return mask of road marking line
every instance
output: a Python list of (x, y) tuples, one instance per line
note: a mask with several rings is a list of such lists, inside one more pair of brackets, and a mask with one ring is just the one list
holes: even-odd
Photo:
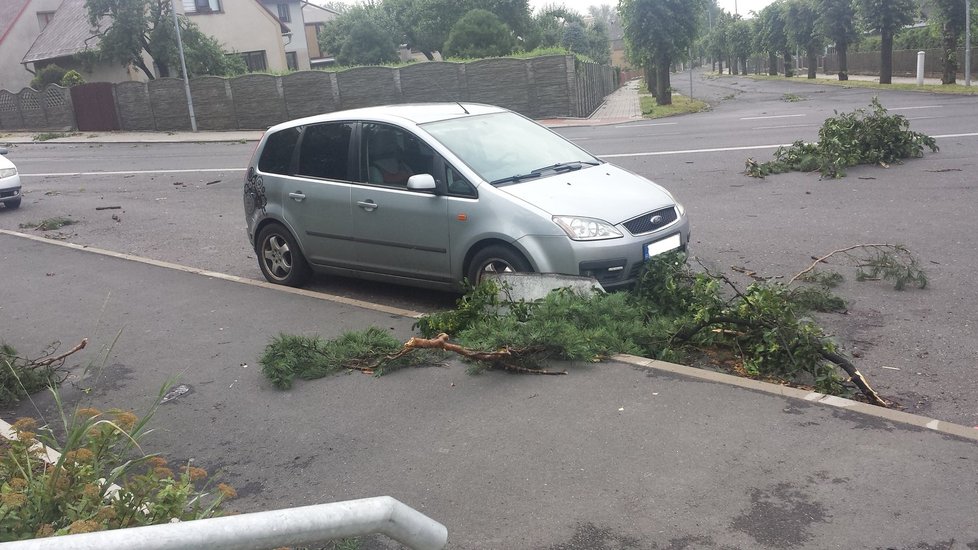
[(766, 126), (750, 128), (753, 130), (780, 129), (789, 128), (814, 127), (818, 125), (815, 124), (798, 124), (794, 125), (788, 125)]
[(79, 176), (108, 175), (150, 174), (183, 173), (218, 172), (244, 172), (247, 168), (214, 168), (208, 169), (202, 168), (200, 169), (175, 169), (120, 171), (80, 172), (57, 173), (19, 174), (23, 177), (56, 177)]
[(792, 144), (776, 144), (772, 145), (744, 146), (720, 148), (694, 149), (687, 150), (665, 151), (649, 152), (596, 155), (600, 158), (611, 158), (667, 155), (697, 153), (728, 152), (733, 151), (763, 149), (769, 149), (781, 147), (787, 147)]
[[(597, 154), (596, 156), (603, 159), (608, 158), (655, 156), (697, 153), (729, 152), (734, 151), (766, 149), (772, 149), (780, 147), (789, 147), (793, 144), (778, 144), (751, 146), (744, 146), (720, 148), (695, 149), (687, 150), (663, 151), (631, 153), (609, 154)], [(978, 136), (978, 132), (973, 133), (937, 135), (931, 137), (936, 139), (940, 139), (964, 137), (974, 137)]]
[(805, 114), (792, 114), (788, 115), (777, 115), (763, 116), (749, 117), (745, 117), (738, 119), (743, 121), (750, 120), (758, 120), (771, 119), (784, 118), (803, 117), (808, 116)]
[(940, 105), (927, 105), (925, 106), (916, 106), (902, 107), (888, 108), (887, 111), (909, 110), (923, 109), (940, 108), (944, 107)]
[(612, 127), (618, 129), (623, 128), (635, 128), (646, 127), (663, 126), (676, 125), (679, 123), (673, 122), (668, 122), (664, 123), (654, 123), (640, 124), (618, 125)]
[(0, 234), (23, 238), (44, 243), (115, 258), (217, 279), (318, 299), (409, 318), (420, 318), (424, 313), (399, 308), (381, 305), (336, 295), (273, 284), (266, 281), (261, 281), (172, 263), (113, 251), (16, 232), (8, 230), (0, 229)]

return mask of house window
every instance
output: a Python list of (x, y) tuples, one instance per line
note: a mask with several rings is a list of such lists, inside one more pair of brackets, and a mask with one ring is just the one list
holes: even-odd
[(199, 14), (221, 12), (221, 5), (220, 0), (182, 0), (184, 11), (187, 14)]
[(281, 22), (287, 23), (291, 21), (289, 7), (288, 3), (278, 3), (277, 6), (278, 17)]
[(49, 23), (50, 23), (54, 16), (55, 12), (51, 11), (47, 12), (37, 12), (37, 18), (39, 25), (40, 30), (43, 31)]
[(266, 54), (264, 50), (259, 51), (244, 52), (240, 54), (246, 65), (248, 72), (263, 72), (267, 71)]
[(287, 64), (288, 69), (292, 71), (297, 71), (298, 67), (297, 52), (286, 52), (286, 56)]

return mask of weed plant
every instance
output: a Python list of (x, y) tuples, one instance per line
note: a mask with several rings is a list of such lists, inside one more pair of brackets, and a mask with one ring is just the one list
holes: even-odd
[[(61, 426), (56, 430), (50, 426), (39, 426), (32, 418), (22, 418), (13, 423), (11, 439), (0, 439), (0, 541), (12, 541), (198, 519), (220, 515), (222, 500), (236, 496), (232, 487), (220, 483), (213, 496), (205, 491), (208, 472), (191, 464), (180, 465), (175, 470), (161, 456), (143, 453), (138, 442), (151, 431), (148, 424), (168, 386), (164, 386), (153, 407), (141, 417), (124, 410), (101, 411), (93, 408), (79, 408), (67, 413), (58, 392), (52, 388)], [(61, 451), (56, 460), (49, 460), (47, 448)], [(55, 433), (64, 433), (60, 440)]]

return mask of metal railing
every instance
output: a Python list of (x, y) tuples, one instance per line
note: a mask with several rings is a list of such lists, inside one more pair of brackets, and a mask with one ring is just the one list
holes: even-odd
[(211, 550), (261, 550), (285, 546), (293, 546), (378, 533), (383, 534), (408, 547), (418, 550), (441, 550), (447, 543), (447, 527), (389, 496), (356, 500), (166, 524), (13, 542), (4, 544), (4, 550), (30, 549), (35, 550), (117, 550), (121, 549), (160, 550), (206, 549)]

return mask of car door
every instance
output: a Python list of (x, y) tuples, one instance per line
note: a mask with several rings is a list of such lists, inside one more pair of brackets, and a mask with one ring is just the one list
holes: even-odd
[(296, 176), (285, 182), (283, 201), (288, 220), (296, 230), (299, 241), (308, 261), (315, 264), (339, 267), (350, 267), (355, 263), (356, 246), (353, 240), (353, 227), (350, 208), (352, 179), (357, 172), (355, 162), (351, 162), (351, 153), (355, 153), (353, 136), (356, 124), (352, 122), (333, 122), (310, 125), (304, 128), (300, 139), (299, 154), (296, 164)]
[(411, 175), (426, 173), (435, 176), (435, 152), (414, 134), (396, 126), (377, 123), (362, 123), (360, 135), (360, 165), (361, 183), (352, 187), (352, 212), (354, 233), (357, 241), (357, 260), (362, 270), (399, 276), (447, 282), (451, 280), (451, 264), (449, 252), (448, 203), (443, 193), (407, 190), (407, 180)]

